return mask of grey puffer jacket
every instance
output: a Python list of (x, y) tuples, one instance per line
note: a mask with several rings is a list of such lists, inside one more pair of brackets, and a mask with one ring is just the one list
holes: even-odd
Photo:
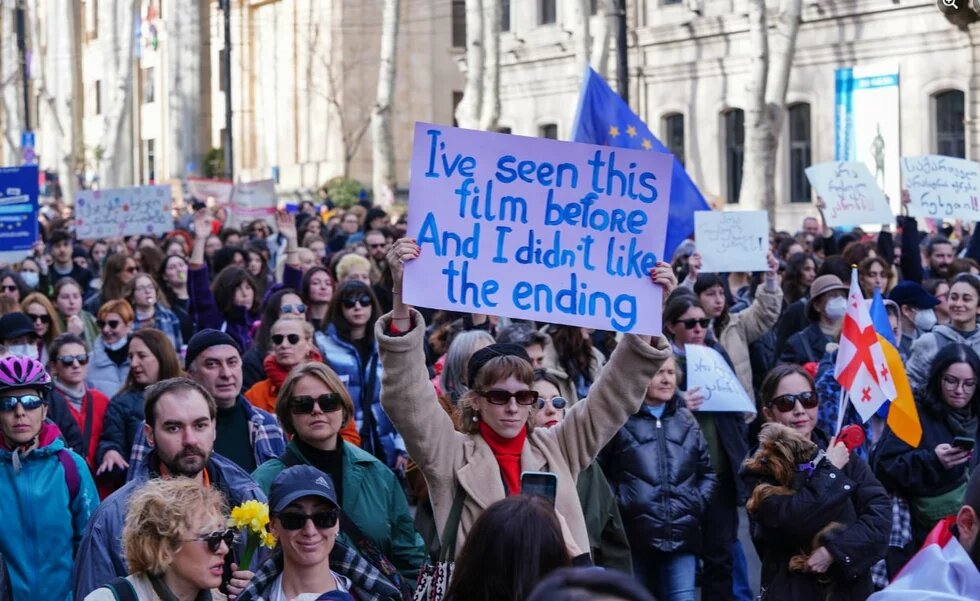
[(662, 417), (658, 419), (645, 407), (631, 417), (599, 455), (599, 461), (616, 495), (630, 546), (634, 554), (654, 551), (698, 553), (701, 545), (701, 518), (717, 487), (717, 479), (712, 469), (708, 446), (693, 415), (681, 405), (682, 399), (676, 394), (666, 405)]
[(933, 361), (941, 349), (950, 344), (955, 343), (965, 344), (980, 355), (980, 331), (975, 331), (972, 336), (966, 337), (959, 331), (947, 325), (936, 325), (933, 330), (922, 335), (912, 343), (909, 359), (906, 365), (909, 382), (913, 390), (922, 389), (926, 387)]

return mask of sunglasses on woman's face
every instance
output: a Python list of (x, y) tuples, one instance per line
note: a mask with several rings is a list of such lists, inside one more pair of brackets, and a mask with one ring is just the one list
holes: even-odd
[(788, 412), (793, 411), (797, 402), (801, 404), (804, 409), (812, 409), (817, 407), (819, 401), (815, 392), (810, 391), (806, 391), (798, 394), (790, 394), (782, 395), (773, 399), (769, 402), (769, 406), (773, 407), (782, 412)]
[(277, 334), (272, 335), (271, 339), (274, 345), (279, 346), (283, 344), (284, 340), (289, 342), (290, 345), (296, 345), (300, 340), (300, 335), (293, 333), (287, 335)]
[(342, 398), (340, 394), (335, 392), (323, 394), (317, 397), (307, 395), (291, 397), (289, 405), (292, 414), (296, 415), (301, 414), (311, 414), (317, 404), (322, 412), (328, 413), (340, 410), (342, 406)]
[(85, 366), (89, 361), (89, 354), (80, 354), (78, 355), (60, 355), (56, 357), (56, 360), (66, 367), (72, 366), (77, 361), (80, 366)]
[[(567, 400), (561, 396), (551, 399), (550, 403), (556, 410), (560, 410), (564, 409), (567, 405)], [(543, 409), (548, 402), (541, 398), (538, 398), (537, 403), (537, 407), (539, 410)]]
[(498, 389), (492, 389), (483, 392), (482, 394), (491, 404), (500, 405), (507, 405), (513, 397), (519, 405), (527, 406), (532, 405), (538, 400), (539, 392), (532, 390), (522, 390), (514, 392)]
[(44, 324), (50, 324), (51, 320), (50, 316), (46, 314), (34, 314), (28, 313), (27, 315), (35, 322), (39, 321)]
[(0, 412), (7, 412), (14, 411), (18, 403), (21, 404), (25, 411), (29, 411), (37, 409), (44, 404), (44, 400), (39, 396), (35, 394), (26, 394), (18, 396), (8, 396), (0, 398)]
[(220, 530), (205, 534), (190, 540), (193, 542), (202, 542), (206, 543), (208, 550), (212, 553), (217, 553), (220, 549), (222, 541), (230, 549), (237, 541), (236, 533), (234, 529), (230, 529)]
[(120, 320), (100, 320), (102, 319), (96, 321), (97, 326), (100, 330), (105, 328), (107, 326), (114, 331), (120, 324)]
[(294, 531), (302, 529), (308, 520), (312, 520), (314, 526), (318, 529), (326, 529), (331, 528), (337, 524), (339, 517), (339, 511), (335, 510), (329, 511), (320, 511), (312, 514), (308, 514), (293, 512), (285, 512), (281, 513), (277, 516), (283, 528), (287, 530)]
[(0, 286), (4, 292), (17, 292), (19, 288), (15, 285), (3, 285), (1, 286)]
[(296, 304), (285, 304), (281, 306), (280, 313), (283, 314), (289, 314), (293, 313), (300, 314), (305, 314), (306, 306), (301, 303)]
[(372, 305), (370, 296), (366, 294), (359, 297), (350, 297), (343, 299), (342, 303), (345, 308), (351, 309), (358, 305), (362, 307), (368, 308)]
[(698, 319), (692, 318), (691, 319), (677, 320), (672, 321), (675, 325), (679, 324), (684, 326), (688, 330), (694, 329), (696, 325), (701, 327), (702, 329), (706, 329), (710, 323), (710, 318), (702, 318)]

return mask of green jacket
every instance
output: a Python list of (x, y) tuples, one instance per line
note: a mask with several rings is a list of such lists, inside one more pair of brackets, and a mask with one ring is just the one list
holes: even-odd
[[(372, 455), (355, 446), (338, 439), (344, 450), (342, 492), (342, 509), (364, 535), (372, 539), (408, 582), (413, 582), (417, 579), (418, 571), (426, 557), (424, 543), (420, 535), (416, 532), (403, 489), (394, 473)], [(272, 481), (286, 466), (280, 459), (272, 459), (259, 466), (252, 476), (262, 490), (268, 494)], [(298, 456), (303, 457), (294, 442), (290, 442), (286, 448)], [(355, 541), (350, 541), (341, 531), (340, 538), (356, 549)]]
[(587, 528), (593, 561), (595, 565), (610, 569), (614, 569), (632, 575), (632, 558), (629, 544), (616, 499), (607, 480), (598, 463), (593, 463), (579, 474), (576, 485), (577, 490), (583, 510)]

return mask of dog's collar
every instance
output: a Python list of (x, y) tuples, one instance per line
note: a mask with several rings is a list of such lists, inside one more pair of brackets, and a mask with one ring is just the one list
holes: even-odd
[(796, 465), (797, 472), (806, 472), (807, 477), (811, 477), (821, 461), (823, 460), (826, 455), (824, 451), (820, 450), (815, 458), (808, 462)]

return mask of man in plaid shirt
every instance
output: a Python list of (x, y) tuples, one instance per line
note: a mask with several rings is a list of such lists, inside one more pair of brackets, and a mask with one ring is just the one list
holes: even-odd
[[(241, 351), (236, 341), (227, 333), (212, 329), (205, 329), (195, 334), (188, 343), (185, 359), (185, 367), (189, 377), (200, 384), (212, 395), (217, 405), (216, 427), (217, 438), (214, 444), (214, 452), (232, 461), (250, 474), (266, 460), (277, 458), (285, 452), (286, 440), (275, 416), (250, 404), (241, 393), (243, 379)], [(134, 443), (130, 458), (130, 471), (127, 478), (132, 478), (134, 468), (150, 450), (145, 437), (141, 429)]]

